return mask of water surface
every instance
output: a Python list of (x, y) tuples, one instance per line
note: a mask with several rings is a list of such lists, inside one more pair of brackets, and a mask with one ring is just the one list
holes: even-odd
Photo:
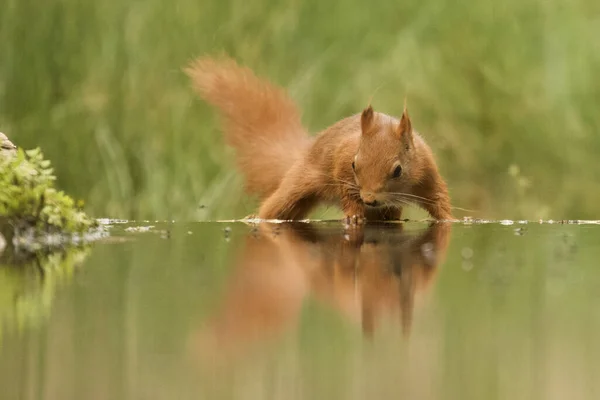
[[(598, 268), (600, 227), (593, 225), (529, 224), (388, 224), (347, 230), (337, 222), (247, 225), (242, 223), (114, 223), (110, 238), (94, 244), (67, 275), (57, 267), (40, 274), (46, 259), (37, 262), (38, 269), (17, 270), (9, 265), (0, 266), (0, 386), (3, 399), (353, 399), (374, 398), (455, 399), (594, 399), (600, 397), (600, 306), (600, 272)], [(55, 256), (61, 263), (69, 257)]]

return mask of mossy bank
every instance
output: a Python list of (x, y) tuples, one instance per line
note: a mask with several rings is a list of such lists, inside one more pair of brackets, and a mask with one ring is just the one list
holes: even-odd
[(55, 187), (56, 178), (53, 173), (50, 161), (45, 160), (40, 148), (26, 151), (17, 148), (2, 134), (2, 152), (0, 156), (0, 232), (4, 237), (2, 248), (8, 244), (31, 244), (41, 239), (47, 241), (50, 237), (55, 242), (62, 242), (64, 238), (87, 234), (98, 227), (97, 222), (83, 211), (83, 202), (74, 200), (69, 196)]

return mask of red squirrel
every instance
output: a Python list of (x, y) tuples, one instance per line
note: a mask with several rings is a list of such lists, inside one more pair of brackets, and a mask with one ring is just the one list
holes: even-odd
[(367, 220), (400, 220), (403, 206), (414, 203), (426, 210), (434, 219), (445, 220), (452, 219), (450, 200), (446, 183), (439, 173), (431, 149), (414, 129), (405, 106), (400, 119), (375, 111), (370, 105), (360, 113), (340, 120), (312, 138), (304, 128), (296, 105), (283, 89), (259, 78), (249, 69), (228, 58), (199, 57), (183, 70), (191, 78), (194, 88), (202, 98), (218, 110), (222, 121), (226, 142), (235, 149), (238, 167), (245, 176), (247, 193), (258, 195), (261, 203), (257, 216), (262, 219), (296, 220), (303, 218), (320, 203), (340, 205), (348, 222), (357, 223)]

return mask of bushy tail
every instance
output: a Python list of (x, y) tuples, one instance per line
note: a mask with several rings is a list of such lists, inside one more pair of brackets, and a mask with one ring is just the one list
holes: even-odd
[(210, 104), (218, 109), (222, 120), (226, 142), (236, 150), (237, 164), (246, 179), (246, 188), (249, 193), (257, 194), (261, 198), (265, 198), (276, 190), (286, 172), (298, 158), (311, 140), (302, 126), (299, 112), (294, 103), (282, 89), (258, 78), (250, 69), (241, 66), (229, 58), (216, 59), (208, 57), (200, 57), (183, 70), (192, 79), (194, 89)]

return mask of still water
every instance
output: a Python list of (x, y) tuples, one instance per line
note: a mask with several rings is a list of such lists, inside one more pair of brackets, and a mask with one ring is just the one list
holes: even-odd
[(337, 222), (284, 224), (253, 226), (239, 223), (116, 223), (109, 227), (110, 237), (85, 248), (37, 257), (24, 266), (0, 265), (0, 399), (318, 399), (600, 399), (600, 225), (524, 224), (387, 224), (347, 230)]

